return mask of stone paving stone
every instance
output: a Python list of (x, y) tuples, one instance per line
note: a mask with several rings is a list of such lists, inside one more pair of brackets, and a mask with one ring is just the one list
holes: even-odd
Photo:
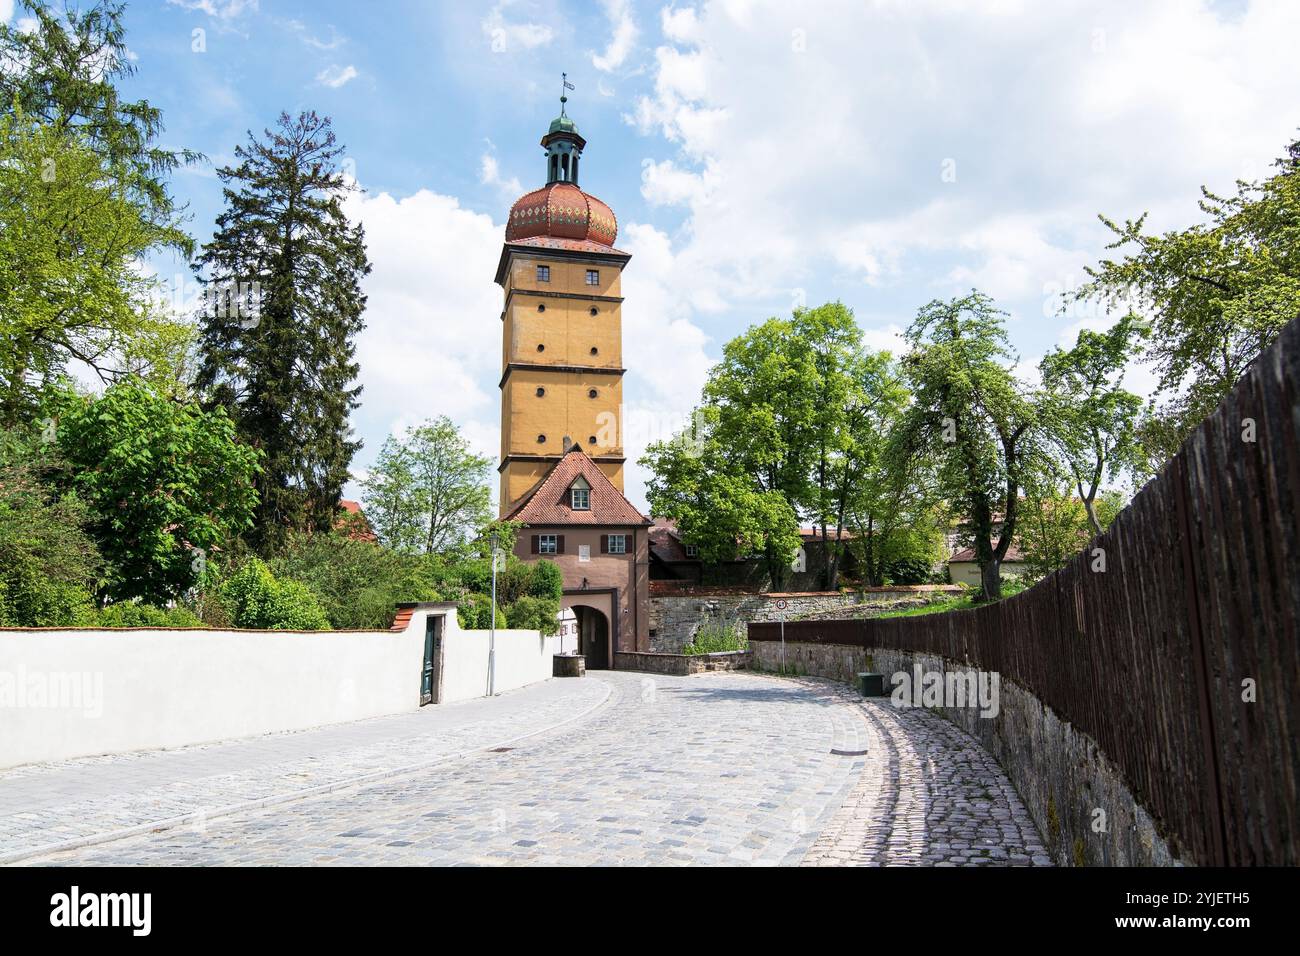
[[(580, 719), (519, 742), (508, 753), (481, 753), (395, 778), (214, 820), (204, 826), (148, 834), (26, 861), (45, 864), (268, 865), (697, 865), (1030, 864), (1048, 860), (1028, 815), (993, 759), (974, 740), (934, 714), (863, 700), (841, 684), (736, 673), (673, 677), (596, 671), (584, 683), (609, 691), (607, 702)], [(239, 786), (255, 789), (271, 786), (276, 775), (260, 765), (239, 776)], [(508, 699), (502, 696), (474, 713), (486, 721)], [(464, 741), (470, 728), (447, 726), (445, 733)], [(831, 750), (868, 752), (865, 757), (833, 754)], [(328, 766), (336, 757), (327, 751), (316, 757)], [(383, 746), (381, 733), (368, 743)]]
[(175, 749), (76, 759), (0, 770), (0, 856), (38, 847), (258, 800), (287, 796), (301, 790), (343, 783), (361, 776), (439, 760), (467, 750), (483, 748), (568, 721), (597, 706), (608, 696), (609, 687), (598, 681), (556, 679), (492, 698), (423, 709), (409, 714)]
[(806, 866), (879, 865), (1052, 865), (1038, 832), (1017, 793), (992, 756), (976, 740), (938, 714), (922, 709), (897, 709), (886, 699), (862, 699), (846, 688), (840, 693), (859, 710), (865, 732), (867, 756), (857, 785), (801, 862)]

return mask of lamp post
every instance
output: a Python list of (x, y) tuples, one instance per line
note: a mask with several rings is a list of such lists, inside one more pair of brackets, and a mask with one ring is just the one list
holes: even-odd
[(494, 696), (495, 660), (495, 622), (497, 605), (496, 598), (496, 584), (499, 559), (504, 556), (498, 546), (498, 534), (494, 531), (491, 536), (491, 556), (492, 570), (490, 616), (491, 621), (490, 626), (488, 665), (488, 696)]

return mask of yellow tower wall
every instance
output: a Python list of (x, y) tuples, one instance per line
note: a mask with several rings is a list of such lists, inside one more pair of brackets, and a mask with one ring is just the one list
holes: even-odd
[[(619, 491), (623, 491), (621, 301), (621, 268), (626, 259), (607, 259), (554, 251), (535, 256), (507, 248), (508, 266), (500, 277), (504, 292), (502, 365), (500, 503), (503, 515), (529, 491), (564, 452), (566, 437), (590, 455)], [(549, 267), (549, 282), (538, 281), (538, 265)], [(587, 285), (587, 270), (598, 270), (599, 282)]]

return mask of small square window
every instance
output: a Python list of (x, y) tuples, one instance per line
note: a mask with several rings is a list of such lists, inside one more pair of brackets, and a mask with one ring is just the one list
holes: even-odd
[(613, 535), (608, 535), (608, 553), (613, 554), (626, 554), (626, 535), (622, 534)]
[(688, 558), (694, 558), (698, 557), (698, 546), (687, 544), (689, 545), (685, 545), (685, 552)]
[(558, 549), (557, 542), (557, 535), (553, 534), (543, 534), (538, 536), (538, 550), (540, 554), (556, 554)]
[(586, 284), (590, 286), (598, 286), (600, 281), (598, 270), (586, 270)]
[(540, 265), (537, 268), (537, 281), (541, 283), (549, 283), (550, 279), (550, 266)]
[(589, 497), (590, 493), (589, 489), (576, 487), (571, 489), (571, 496), (572, 508), (575, 510), (590, 510), (590, 504)]

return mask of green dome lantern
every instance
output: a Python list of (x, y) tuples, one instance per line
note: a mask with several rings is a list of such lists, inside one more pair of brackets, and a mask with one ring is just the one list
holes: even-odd
[(540, 141), (547, 154), (547, 183), (565, 182), (577, 185), (580, 154), (585, 146), (585, 140), (579, 135), (575, 122), (566, 115), (567, 91), (574, 88), (567, 80), (567, 74), (562, 74), (561, 114), (550, 123), (547, 134)]

